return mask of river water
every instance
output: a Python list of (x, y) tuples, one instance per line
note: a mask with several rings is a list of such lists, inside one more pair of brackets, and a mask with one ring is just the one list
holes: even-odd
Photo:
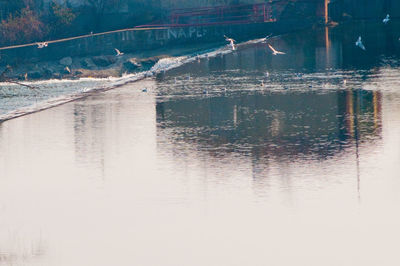
[[(148, 79), (103, 92), (50, 109), (0, 123), (0, 265), (142, 265), (208, 265), (213, 266), (232, 265), (399, 265), (398, 244), (400, 237), (400, 216), (397, 212), (400, 200), (400, 26), (363, 23), (357, 25), (295, 33), (272, 39), (270, 44), (287, 55), (272, 56), (265, 43), (240, 44), (237, 51), (201, 58)], [(353, 44), (360, 34), (367, 49), (363, 51)], [(78, 91), (85, 86), (75, 82)]]

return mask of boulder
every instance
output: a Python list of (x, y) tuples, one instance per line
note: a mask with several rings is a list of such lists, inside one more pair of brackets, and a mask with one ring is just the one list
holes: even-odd
[(110, 65), (115, 63), (117, 60), (115, 56), (96, 56), (92, 58), (92, 60), (94, 63), (96, 65), (100, 67), (106, 67)]
[(34, 72), (29, 72), (28, 75), (28, 79), (39, 79), (43, 78), (43, 73), (39, 71), (32, 71)]
[(62, 79), (62, 75), (59, 73), (54, 73), (52, 77), (54, 79)]
[(148, 58), (140, 60), (140, 63), (148, 67), (151, 66), (152, 66), (159, 61), (160, 57), (151, 57), (149, 58)]
[(123, 71), (131, 72), (137, 70), (137, 69), (142, 67), (143, 66), (139, 63), (137, 61), (135, 58), (131, 58), (127, 60), (123, 63)]
[(79, 70), (76, 70), (76, 72), (75, 70), (73, 74), (77, 76), (79, 76), (83, 74), (83, 72)]
[(54, 72), (52, 69), (48, 68), (44, 68), (41, 72), (42, 72), (42, 78), (47, 79), (51, 78), (53, 76)]
[(72, 64), (72, 58), (70, 57), (64, 57), (66, 58), (62, 58), (59, 62), (61, 65), (66, 66), (71, 66)]
[(87, 69), (95, 69), (96, 67), (96, 66), (92, 60), (93, 59), (87, 58), (83, 58), (85, 59), (82, 59), (80, 63), (82, 66), (83, 67)]

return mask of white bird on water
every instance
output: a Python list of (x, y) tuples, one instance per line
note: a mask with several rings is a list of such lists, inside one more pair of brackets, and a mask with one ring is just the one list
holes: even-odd
[(388, 23), (390, 19), (390, 15), (388, 13), (384, 19), (383, 18), (383, 23), (386, 24)]
[(361, 36), (359, 36), (357, 41), (356, 41), (355, 45), (359, 47), (363, 50), (367, 50), (366, 49), (362, 42)]
[(230, 47), (231, 45), (232, 50), (236, 50), (235, 42), (236, 42), (235, 40), (224, 35), (226, 41), (229, 42), (230, 42)]
[(48, 43), (46, 42), (41, 42), (37, 43), (38, 48), (37, 46), (37, 48), (41, 49), (47, 47), (48, 45)]
[(116, 56), (120, 56), (124, 54), (125, 53), (120, 52), (118, 49), (114, 48), (117, 54), (116, 55)]
[(272, 50), (274, 56), (275, 55), (282, 54), (286, 54), (286, 53), (279, 51), (278, 51), (275, 49), (269, 44), (268, 43), (268, 47)]

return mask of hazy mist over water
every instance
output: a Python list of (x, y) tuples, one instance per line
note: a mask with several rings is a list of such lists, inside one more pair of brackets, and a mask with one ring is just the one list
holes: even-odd
[[(362, 24), (286, 35), (269, 42), (287, 55), (272, 56), (265, 43), (239, 46), (237, 51), (212, 58), (202, 58), (152, 78), (37, 113), (0, 123), (0, 265), (216, 265), (364, 265), (399, 265), (397, 243), (400, 236), (398, 206), (400, 202), (400, 109), (399, 26), (391, 25)], [(363, 35), (366, 52), (353, 45), (359, 35)]]

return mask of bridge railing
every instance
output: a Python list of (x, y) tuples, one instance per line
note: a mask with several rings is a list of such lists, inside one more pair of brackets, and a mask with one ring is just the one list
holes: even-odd
[[(272, 3), (262, 3), (260, 4), (246, 4), (222, 6), (204, 7), (192, 8), (176, 9), (172, 10), (167, 22), (161, 25), (170, 27), (195, 26), (205, 26), (222, 24), (235, 24), (261, 22), (272, 22), (276, 20), (272, 11)], [(152, 25), (144, 25), (139, 27), (155, 26), (156, 24)]]

